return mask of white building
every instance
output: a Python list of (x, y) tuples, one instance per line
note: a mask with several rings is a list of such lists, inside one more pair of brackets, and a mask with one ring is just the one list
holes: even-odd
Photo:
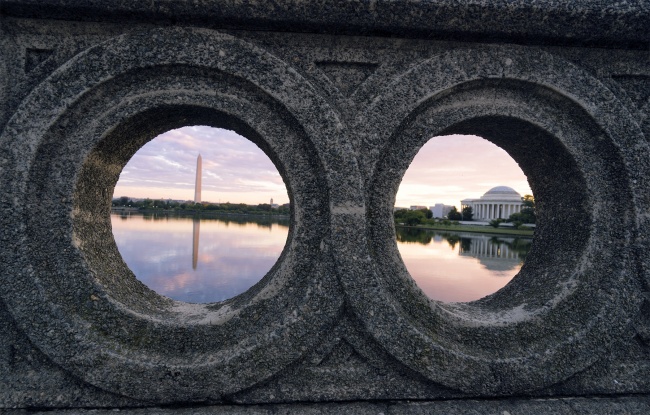
[(445, 205), (441, 203), (437, 203), (433, 206), (429, 206), (431, 207), (429, 208), (432, 212), (432, 217), (435, 218), (442, 218), (447, 217), (448, 213), (451, 211), (454, 206), (450, 205)]
[(511, 214), (520, 212), (522, 207), (522, 196), (512, 188), (505, 186), (499, 186), (491, 189), (478, 199), (465, 199), (461, 201), (461, 209), (467, 206), (472, 207), (473, 216), (473, 220), (480, 221), (489, 221), (495, 219), (508, 219)]

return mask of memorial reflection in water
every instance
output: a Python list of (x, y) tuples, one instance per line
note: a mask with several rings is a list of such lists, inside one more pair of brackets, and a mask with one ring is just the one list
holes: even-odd
[(526, 238), (473, 233), (464, 233), (404, 228), (396, 230), (399, 251), (409, 272), (418, 285), (430, 299), (448, 302), (460, 302), (473, 301), (495, 292), (507, 284), (519, 271), (530, 248), (532, 239)]
[(197, 303), (207, 303), (225, 300), (242, 293), (254, 285), (268, 272), (278, 259), (285, 245), (289, 229), (289, 219), (245, 216), (233, 216), (214, 218), (198, 218), (161, 215), (128, 214), (124, 215), (111, 214), (114, 237), (122, 258), (140, 281), (158, 293), (176, 300)]
[[(199, 218), (157, 215), (127, 214), (123, 215), (111, 214), (114, 238), (123, 259), (139, 280), (158, 293), (179, 301), (206, 303), (226, 300), (244, 292), (260, 280), (277, 261), (285, 245), (289, 229), (288, 219), (253, 216), (233, 216), (213, 218)], [(408, 271), (426, 295), (433, 299), (448, 302), (475, 300), (496, 291), (509, 282), (519, 270), (530, 247), (531, 239), (477, 234), (411, 229), (396, 229), (398, 248)]]

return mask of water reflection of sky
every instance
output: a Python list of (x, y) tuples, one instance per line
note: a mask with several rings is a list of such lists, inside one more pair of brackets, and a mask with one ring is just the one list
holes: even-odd
[[(191, 218), (148, 219), (140, 215), (133, 215), (127, 218), (112, 214), (113, 235), (123, 259), (139, 280), (158, 293), (180, 301), (203, 303), (221, 301), (235, 296), (245, 291), (259, 281), (276, 262), (284, 247), (289, 229), (287, 223), (241, 223), (213, 219), (201, 220), (197, 248), (194, 242), (193, 229), (197, 228)], [(193, 266), (193, 246), (196, 250), (196, 270)]]
[(397, 229), (398, 249), (409, 272), (419, 286), (429, 298), (447, 302), (464, 302), (478, 299), (495, 292), (507, 284), (519, 271), (530, 246), (530, 240), (504, 237), (496, 237), (479, 234)]
[[(202, 219), (198, 224), (190, 218), (149, 218), (138, 215), (123, 217), (112, 215), (113, 233), (119, 250), (124, 260), (139, 280), (160, 294), (181, 301), (200, 303), (216, 302), (231, 298), (245, 291), (259, 281), (276, 262), (284, 247), (288, 233), (288, 222), (275, 223), (271, 221), (256, 222), (240, 218), (233, 220)], [(530, 245), (530, 240), (487, 236), (477, 234), (397, 229), (398, 248), (409, 272), (426, 295), (433, 299), (447, 302), (476, 300), (496, 291), (508, 283), (519, 270)]]

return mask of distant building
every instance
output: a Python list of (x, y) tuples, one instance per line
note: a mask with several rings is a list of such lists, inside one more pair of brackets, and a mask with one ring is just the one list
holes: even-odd
[(411, 205), (409, 209), (412, 210), (414, 210), (429, 209), (425, 206), (415, 205)]
[(432, 217), (435, 218), (445, 218), (452, 209), (455, 206), (451, 205), (447, 205), (439, 203), (438, 203), (433, 206), (428, 207), (432, 212)]
[(499, 186), (491, 189), (478, 199), (465, 199), (461, 201), (461, 209), (468, 206), (472, 208), (473, 219), (479, 221), (489, 221), (495, 219), (508, 219), (511, 214), (520, 212), (522, 205), (522, 198), (520, 194), (510, 187), (504, 186)]

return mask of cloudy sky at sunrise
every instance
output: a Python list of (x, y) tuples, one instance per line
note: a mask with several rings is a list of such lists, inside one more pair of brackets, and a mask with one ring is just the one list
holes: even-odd
[[(155, 198), (193, 200), (196, 163), (197, 154), (201, 153), (203, 166), (202, 201), (256, 204), (269, 202), (272, 197), (275, 203), (283, 204), (289, 201), (284, 183), (272, 162), (255, 144), (231, 131), (201, 126), (193, 126), (170, 131), (155, 138), (140, 149), (124, 168), (115, 189), (114, 197), (127, 196), (135, 198)], [(424, 205), (429, 206), (438, 203), (460, 206), (460, 200), (466, 198), (477, 198), (491, 188), (499, 185), (510, 186), (522, 194), (531, 194), (526, 178), (512, 158), (500, 148), (480, 138), (472, 136), (434, 137), (421, 149), (406, 173), (397, 195), (396, 206)]]

